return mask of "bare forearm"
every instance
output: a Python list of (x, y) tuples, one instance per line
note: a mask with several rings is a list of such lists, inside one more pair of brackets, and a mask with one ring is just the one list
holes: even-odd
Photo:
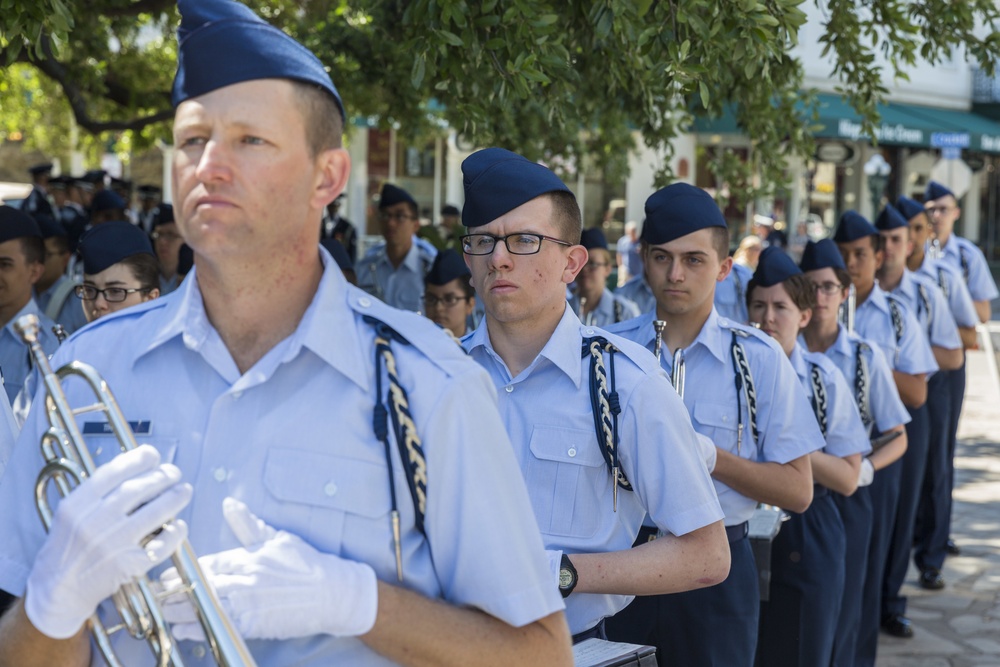
[(11, 608), (0, 620), (0, 667), (83, 667), (90, 664), (90, 643), (84, 630), (69, 640), (55, 640), (40, 633), (31, 623), (24, 611), (23, 600), (18, 599)]
[(962, 343), (965, 350), (978, 349), (978, 335), (975, 327), (959, 327), (959, 332)]
[(570, 637), (563, 613), (559, 612), (520, 628), (513, 627), (479, 610), (454, 606), (440, 601), (429, 599), (411, 591), (379, 582), (378, 594), (379, 598), (378, 612), (374, 629), (360, 638), (375, 651), (400, 664), (412, 667), (435, 667), (479, 665), (500, 667), (510, 665), (573, 665)]
[(681, 592), (718, 584), (728, 576), (730, 561), (730, 552), (723, 522), (720, 521), (682, 536), (667, 535), (635, 548), (614, 552), (590, 554), (574, 554), (570, 556), (578, 575), (578, 582), (574, 592), (628, 595), (656, 595)]
[(718, 458), (712, 476), (742, 494), (757, 501), (773, 505), (796, 512), (803, 512), (811, 504), (813, 479), (808, 456), (804, 456), (785, 464), (750, 461), (718, 448)]
[(897, 430), (902, 431), (901, 435), (877, 451), (870, 455), (871, 462), (875, 470), (878, 471), (890, 465), (902, 457), (906, 451), (908, 446), (907, 436), (904, 427), (900, 426), (892, 430)]
[(991, 318), (991, 306), (989, 301), (984, 300), (980, 301), (974, 301), (974, 307), (981, 323), (987, 323)]
[(827, 488), (846, 496), (852, 495), (857, 488), (862, 455), (857, 454), (842, 458), (819, 451), (810, 454), (810, 459), (815, 482)]
[(913, 375), (893, 370), (893, 376), (900, 398), (905, 406), (909, 408), (914, 409), (921, 407), (927, 401), (927, 385), (924, 375)]
[(964, 351), (961, 349), (948, 349), (935, 346), (931, 348), (940, 370), (945, 371), (955, 370), (961, 367), (964, 357)]

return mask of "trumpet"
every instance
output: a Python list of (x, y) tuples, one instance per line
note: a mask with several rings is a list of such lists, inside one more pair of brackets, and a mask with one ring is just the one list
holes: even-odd
[[(672, 367), (670, 380), (677, 394), (683, 399), (684, 395), (685, 373), (685, 363), (682, 350), (679, 346), (675, 351), (672, 358)], [(653, 324), (655, 333), (654, 346), (654, 354), (658, 362), (661, 360), (662, 341), (663, 335), (666, 327), (666, 322), (662, 320), (654, 320)]]
[(856, 297), (856, 289), (852, 283), (849, 287), (847, 301), (840, 305), (839, 319), (849, 333), (854, 333), (855, 325)]
[[(54, 372), (39, 341), (39, 320), (33, 313), (17, 318), (13, 327), (28, 346), (45, 388), (45, 408), (50, 426), (41, 439), (41, 450), (46, 463), (36, 480), (35, 497), (38, 512), (47, 531), (51, 526), (54, 512), (48, 500), (49, 484), (54, 484), (63, 498), (96, 471), (96, 465), (76, 422), (76, 416), (93, 412), (104, 413), (123, 453), (138, 447), (128, 423), (106, 383), (93, 367), (74, 360)], [(148, 642), (159, 667), (183, 667), (183, 661), (163, 617), (158, 597), (152, 592), (150, 579), (142, 576), (125, 585), (111, 596), (121, 622), (111, 627), (105, 626), (96, 612), (87, 622), (98, 649), (111, 667), (123, 666), (112, 646), (111, 635), (124, 629), (134, 638)], [(226, 667), (255, 667), (255, 662), (204, 576), (189, 542), (185, 540), (171, 558), (183, 583), (182, 588), (189, 596), (217, 664)], [(97, 402), (78, 408), (71, 408), (61, 383), (70, 376), (81, 378), (91, 387)]]
[(938, 238), (934, 237), (930, 243), (930, 247), (926, 253), (928, 257), (932, 260), (936, 261), (941, 259), (942, 255), (941, 243)]

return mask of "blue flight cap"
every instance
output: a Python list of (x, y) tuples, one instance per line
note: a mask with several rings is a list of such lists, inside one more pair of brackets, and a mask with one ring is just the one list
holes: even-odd
[(47, 173), (51, 172), (53, 169), (53, 163), (49, 162), (34, 165), (28, 168), (29, 173), (34, 176), (36, 176)]
[(586, 229), (582, 231), (581, 240), (581, 244), (588, 250), (596, 248), (608, 249), (606, 238), (601, 229), (596, 227)]
[(835, 242), (830, 239), (823, 239), (817, 242), (810, 240), (805, 247), (799, 267), (804, 272), (827, 268), (847, 270), (842, 256)]
[(379, 201), (379, 211), (397, 204), (405, 202), (411, 204), (414, 208), (418, 206), (413, 197), (405, 190), (399, 187), (389, 183), (385, 183), (382, 188)]
[(91, 203), (91, 213), (95, 213), (107, 210), (120, 210), (124, 211), (126, 208), (126, 203), (118, 194), (110, 190), (102, 190), (95, 194)]
[(347, 252), (343, 245), (339, 240), (332, 238), (324, 238), (320, 241), (320, 245), (328, 251), (342, 272), (355, 270)]
[(141, 229), (126, 221), (112, 221), (90, 228), (80, 239), (78, 251), (83, 260), (85, 274), (94, 275), (131, 256), (141, 254), (147, 254), (155, 257), (149, 239)]
[(904, 196), (900, 196), (897, 200), (896, 205), (897, 210), (909, 221), (921, 213), (926, 213), (926, 210), (923, 204), (913, 199)]
[(888, 204), (880, 213), (875, 222), (875, 227), (881, 231), (888, 231), (900, 228), (908, 228), (908, 219), (893, 206)]
[(68, 235), (66, 230), (62, 223), (61, 223), (51, 216), (43, 213), (37, 213), (32, 216), (40, 229), (41, 235), (43, 239), (55, 237), (67, 237)]
[(425, 284), (431, 285), (442, 286), (456, 279), (472, 275), (462, 256), (450, 247), (438, 253), (428, 273), (425, 277)]
[(841, 217), (832, 239), (837, 243), (843, 243), (852, 242), (867, 236), (878, 235), (878, 231), (869, 221), (854, 210), (847, 210)]
[(36, 221), (26, 213), (6, 205), (0, 205), (0, 243), (23, 237), (33, 237), (42, 238), (42, 233)]
[(153, 215), (152, 226), (154, 228), (161, 225), (175, 222), (173, 205), (161, 203), (156, 208)]
[(289, 79), (315, 85), (330, 94), (335, 101), (344, 120), (343, 103), (325, 67), (313, 53), (279, 29), (263, 21), (247, 5), (229, 0), (177, 0), (181, 21), (178, 30), (178, 66), (172, 89), (172, 103), (175, 108), (184, 101), (236, 83), (269, 78)]
[(949, 195), (957, 200), (953, 192), (942, 184), (932, 180), (928, 182), (925, 191), (925, 201), (933, 201)]
[(727, 229), (727, 224), (716, 202), (705, 190), (686, 183), (678, 182), (662, 188), (649, 197), (645, 204), (646, 219), (642, 231), (641, 239), (652, 246), (667, 243), (702, 229), (716, 227)]
[(797, 266), (792, 258), (780, 248), (775, 246), (769, 246), (762, 251), (755, 271), (752, 278), (756, 285), (763, 287), (770, 287), (782, 283), (792, 276), (802, 274), (802, 270)]
[(463, 182), (466, 200), (462, 213), (462, 223), (469, 228), (478, 227), (489, 223), (516, 208), (540, 196), (555, 192), (573, 193), (550, 169), (505, 149), (493, 147), (477, 151), (462, 162)]

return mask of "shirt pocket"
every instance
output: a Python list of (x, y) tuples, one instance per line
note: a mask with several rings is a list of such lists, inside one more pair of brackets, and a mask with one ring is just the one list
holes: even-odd
[[(361, 536), (361, 540), (378, 540), (387, 535), (391, 505), (388, 476), (384, 463), (289, 448), (273, 448), (268, 452), (264, 475), (264, 485), (267, 491), (268, 516), (279, 517), (281, 527), (302, 537), (323, 552), (341, 554), (345, 534)], [(409, 495), (397, 490), (398, 502), (409, 502)]]
[[(109, 433), (100, 434), (85, 434), (84, 438), (96, 466), (100, 467), (121, 453), (121, 448), (117, 437)], [(173, 463), (177, 453), (178, 439), (173, 437), (138, 435), (134, 436), (137, 445), (147, 444), (154, 447), (160, 453), (161, 463)]]
[[(697, 432), (709, 438), (716, 446), (737, 455), (738, 424), (739, 422), (736, 402), (727, 403), (698, 400), (694, 405), (692, 413), (692, 423)], [(745, 458), (752, 458), (751, 453), (752, 447), (749, 423), (744, 423), (742, 443), (740, 447), (739, 455)]]
[(610, 491), (611, 477), (593, 431), (563, 427), (535, 425), (530, 440), (531, 456), (527, 467), (526, 480), (533, 507), (542, 533), (556, 536), (581, 538), (592, 537), (600, 526), (598, 518), (602, 500)]

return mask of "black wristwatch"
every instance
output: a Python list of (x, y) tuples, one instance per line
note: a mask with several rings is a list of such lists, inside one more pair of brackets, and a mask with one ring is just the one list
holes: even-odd
[(563, 598), (567, 598), (574, 590), (578, 582), (578, 573), (567, 555), (562, 554), (559, 576), (559, 590)]

